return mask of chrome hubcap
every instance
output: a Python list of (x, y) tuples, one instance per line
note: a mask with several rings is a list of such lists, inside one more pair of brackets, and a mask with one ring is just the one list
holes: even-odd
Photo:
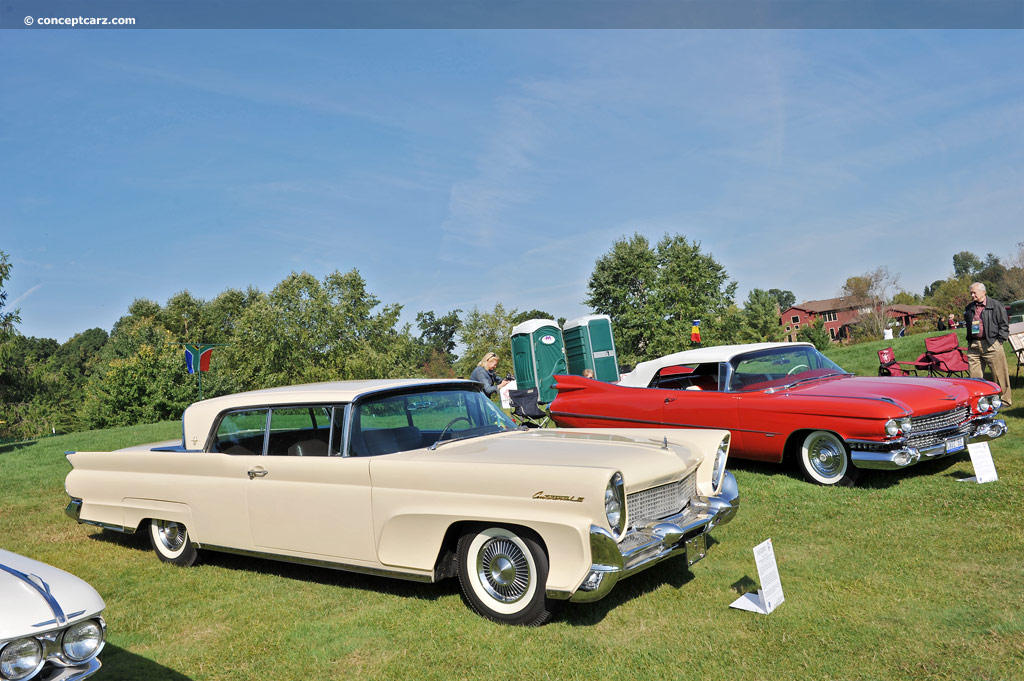
[(808, 455), (809, 461), (814, 471), (823, 477), (831, 478), (841, 475), (845, 465), (846, 459), (845, 450), (830, 438), (819, 437), (808, 446)]
[(159, 521), (157, 525), (158, 533), (161, 544), (168, 550), (173, 552), (179, 550), (184, 544), (186, 535), (184, 527), (175, 522), (169, 521)]
[(525, 555), (518, 545), (505, 537), (492, 539), (482, 546), (477, 558), (477, 571), (482, 585), (490, 596), (504, 603), (512, 603), (522, 598), (529, 588), (531, 578), (529, 565)]

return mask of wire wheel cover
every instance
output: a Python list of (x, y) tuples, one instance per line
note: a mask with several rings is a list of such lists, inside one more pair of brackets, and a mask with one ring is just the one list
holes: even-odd
[(486, 542), (477, 554), (477, 571), (482, 585), (490, 596), (503, 603), (513, 603), (524, 597), (529, 589), (532, 576), (528, 560), (522, 549), (510, 539), (503, 537), (495, 537)]

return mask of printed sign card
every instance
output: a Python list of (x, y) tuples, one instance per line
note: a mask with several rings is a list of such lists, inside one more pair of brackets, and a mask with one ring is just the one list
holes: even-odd
[(988, 442), (968, 443), (968, 450), (976, 476), (961, 479), (957, 481), (975, 481), (978, 483), (985, 483), (999, 480), (998, 479)]
[(731, 604), (730, 607), (761, 614), (769, 614), (785, 601), (773, 547), (772, 540), (768, 539), (755, 547), (753, 550), (760, 583), (762, 587), (756, 594), (746, 593)]

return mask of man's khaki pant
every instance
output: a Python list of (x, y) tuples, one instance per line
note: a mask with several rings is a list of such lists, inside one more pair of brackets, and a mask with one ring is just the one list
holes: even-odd
[(968, 348), (969, 375), (974, 378), (983, 378), (983, 365), (988, 366), (992, 373), (994, 382), (998, 384), (1002, 390), (1001, 398), (1005, 406), (1010, 406), (1012, 402), (1008, 366), (1002, 342), (989, 342), (981, 340), (970, 341)]

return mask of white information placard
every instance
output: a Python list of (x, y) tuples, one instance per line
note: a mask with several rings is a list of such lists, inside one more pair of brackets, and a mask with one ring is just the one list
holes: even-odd
[(975, 476), (961, 479), (958, 481), (975, 481), (978, 483), (984, 483), (997, 481), (998, 477), (994, 464), (988, 442), (984, 442), (968, 443), (968, 449), (972, 464), (975, 472)]
[(505, 386), (499, 389), (499, 395), (502, 408), (507, 409), (511, 409), (511, 403), (509, 393), (509, 391), (517, 389), (516, 381), (512, 381)]
[(732, 603), (729, 607), (762, 614), (769, 614), (785, 601), (773, 547), (772, 540), (769, 539), (753, 548), (755, 561), (761, 586), (756, 595), (751, 593), (745, 594)]

